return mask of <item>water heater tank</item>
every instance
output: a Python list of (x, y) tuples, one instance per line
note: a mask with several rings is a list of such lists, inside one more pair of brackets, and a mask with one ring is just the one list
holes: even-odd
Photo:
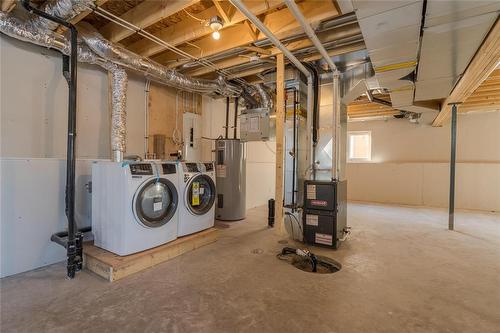
[(232, 221), (244, 219), (246, 212), (246, 158), (245, 143), (237, 139), (220, 139), (216, 141), (216, 170), (217, 196), (216, 219), (221, 220)]

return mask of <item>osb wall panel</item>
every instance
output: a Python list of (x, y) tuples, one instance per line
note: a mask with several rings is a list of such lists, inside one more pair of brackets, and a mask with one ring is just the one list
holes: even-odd
[(165, 135), (165, 156), (153, 156), (157, 158), (174, 159), (170, 154), (182, 149), (182, 144), (176, 144), (173, 139), (173, 135), (176, 122), (176, 104), (178, 108), (177, 126), (179, 131), (177, 136), (180, 141), (183, 137), (183, 113), (188, 112), (196, 113), (201, 115), (202, 107), (202, 99), (200, 95), (183, 91), (179, 91), (173, 88), (151, 82), (148, 105), (149, 111), (148, 151), (151, 155), (154, 151), (154, 134), (160, 134)]

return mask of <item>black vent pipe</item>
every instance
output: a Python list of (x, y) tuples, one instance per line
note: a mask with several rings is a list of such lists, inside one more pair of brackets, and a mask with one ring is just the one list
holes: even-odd
[(68, 278), (74, 278), (76, 271), (82, 268), (81, 245), (82, 234), (77, 232), (74, 214), (75, 210), (75, 150), (76, 128), (76, 109), (77, 87), (77, 29), (70, 23), (56, 16), (53, 16), (32, 6), (29, 0), (22, 0), (22, 4), (25, 9), (30, 12), (68, 28), (70, 34), (71, 52), (69, 58), (63, 54), (63, 73), (67, 81), (69, 89), (68, 112), (67, 154), (66, 163), (66, 191), (65, 196), (66, 210), (66, 214), (68, 222), (67, 249), (67, 274)]

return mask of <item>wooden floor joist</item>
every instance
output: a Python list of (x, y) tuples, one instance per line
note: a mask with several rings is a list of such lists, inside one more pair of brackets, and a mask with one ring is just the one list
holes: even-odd
[(211, 228), (198, 233), (183, 237), (161, 246), (156, 247), (152, 249), (126, 256), (119, 256), (97, 247), (90, 243), (84, 244), (84, 267), (89, 270), (111, 282), (118, 280), (151, 267), (198, 248), (216, 241), (218, 237), (218, 232), (216, 228)]
[(451, 111), (450, 103), (462, 103), (466, 101), (481, 84), (482, 82), (486, 80), (499, 64), (500, 56), (500, 22), (498, 18), (493, 27), (477, 52), (461, 78), (458, 82), (449, 96), (442, 105), (442, 109), (433, 122), (432, 126), (442, 126), (445, 121), (450, 117)]

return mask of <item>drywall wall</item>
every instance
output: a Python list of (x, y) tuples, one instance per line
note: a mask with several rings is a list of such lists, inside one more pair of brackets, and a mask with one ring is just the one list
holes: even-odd
[[(66, 250), (50, 241), (50, 234), (66, 229), (66, 220), (64, 210), (65, 163), (67, 126), (67, 84), (61, 73), (61, 56), (55, 52), (0, 35), (1, 98), (0, 105), (0, 180), (1, 184), (0, 199), (1, 236), (0, 241), (0, 276), (7, 276), (63, 260)], [(110, 116), (108, 108), (108, 74), (95, 66), (80, 64), (78, 68), (77, 142), (76, 147), (77, 159), (76, 170), (76, 219), (80, 226), (90, 225), (90, 198), (84, 186), (91, 178), (90, 165), (92, 159), (108, 159), (110, 154)], [(142, 77), (130, 73), (127, 97), (127, 154), (144, 155), (144, 81)]]
[[(450, 150), (450, 127), (449, 123), (442, 127), (433, 127), (429, 125), (436, 115), (432, 113), (424, 113), (418, 125), (414, 124), (405, 119), (399, 119), (349, 122), (348, 130), (352, 131), (370, 130), (372, 134), (372, 162), (380, 163), (393, 162), (445, 162), (449, 160)], [(458, 114), (457, 131), (457, 161), (470, 162), (500, 162), (500, 148), (498, 144), (500, 140), (500, 112), (487, 112), (481, 113)]]
[[(373, 121), (352, 122), (348, 123), (348, 129), (354, 131), (371, 131), (372, 139), (372, 163), (349, 163), (347, 168), (348, 190), (348, 199), (354, 200), (441, 207), (448, 207), (450, 136), (450, 124), (437, 128), (429, 126), (434, 114), (424, 114), (419, 124), (413, 124), (404, 119), (379, 120)], [(500, 115), (498, 111), (494, 112), (459, 114), (457, 132), (456, 208), (495, 211), (500, 211)]]
[[(0, 163), (1, 190), (0, 239), (0, 277), (4, 277), (33, 269), (64, 260), (67, 256), (64, 248), (50, 241), (52, 234), (66, 229), (67, 222), (64, 210), (65, 174), (66, 167), (64, 159), (38, 158), (30, 159), (12, 158), (1, 158)], [(91, 225), (91, 195), (84, 186), (91, 180), (91, 166), (92, 160), (78, 160), (76, 164), (76, 178), (75, 195), (76, 205), (75, 218), (79, 228)]]
[[(246, 176), (246, 205), (247, 209), (267, 204), (267, 200), (274, 197), (275, 161), (275, 142), (246, 142), (247, 159)], [(202, 155), (204, 160), (215, 160), (212, 151), (215, 148), (213, 139), (225, 134), (226, 99), (213, 99), (209, 97), (203, 97), (202, 134), (203, 132), (202, 147)], [(233, 137), (234, 104), (230, 102), (229, 127), (229, 138)], [(237, 137), (239, 137), (239, 120), (238, 122)]]
[[(19, 41), (0, 34), (1, 73), (1, 99), (0, 103), (1, 113), (1, 157), (62, 158), (66, 155), (67, 115), (67, 102), (68, 90), (66, 82), (62, 75), (62, 64), (61, 57), (57, 52)], [(78, 64), (77, 126), (77, 136), (76, 153), (78, 158), (109, 158), (110, 154), (110, 115), (108, 109), (108, 80), (107, 73), (96, 66)], [(129, 77), (127, 96), (127, 154), (143, 155), (144, 121), (144, 78), (132, 73)]]

